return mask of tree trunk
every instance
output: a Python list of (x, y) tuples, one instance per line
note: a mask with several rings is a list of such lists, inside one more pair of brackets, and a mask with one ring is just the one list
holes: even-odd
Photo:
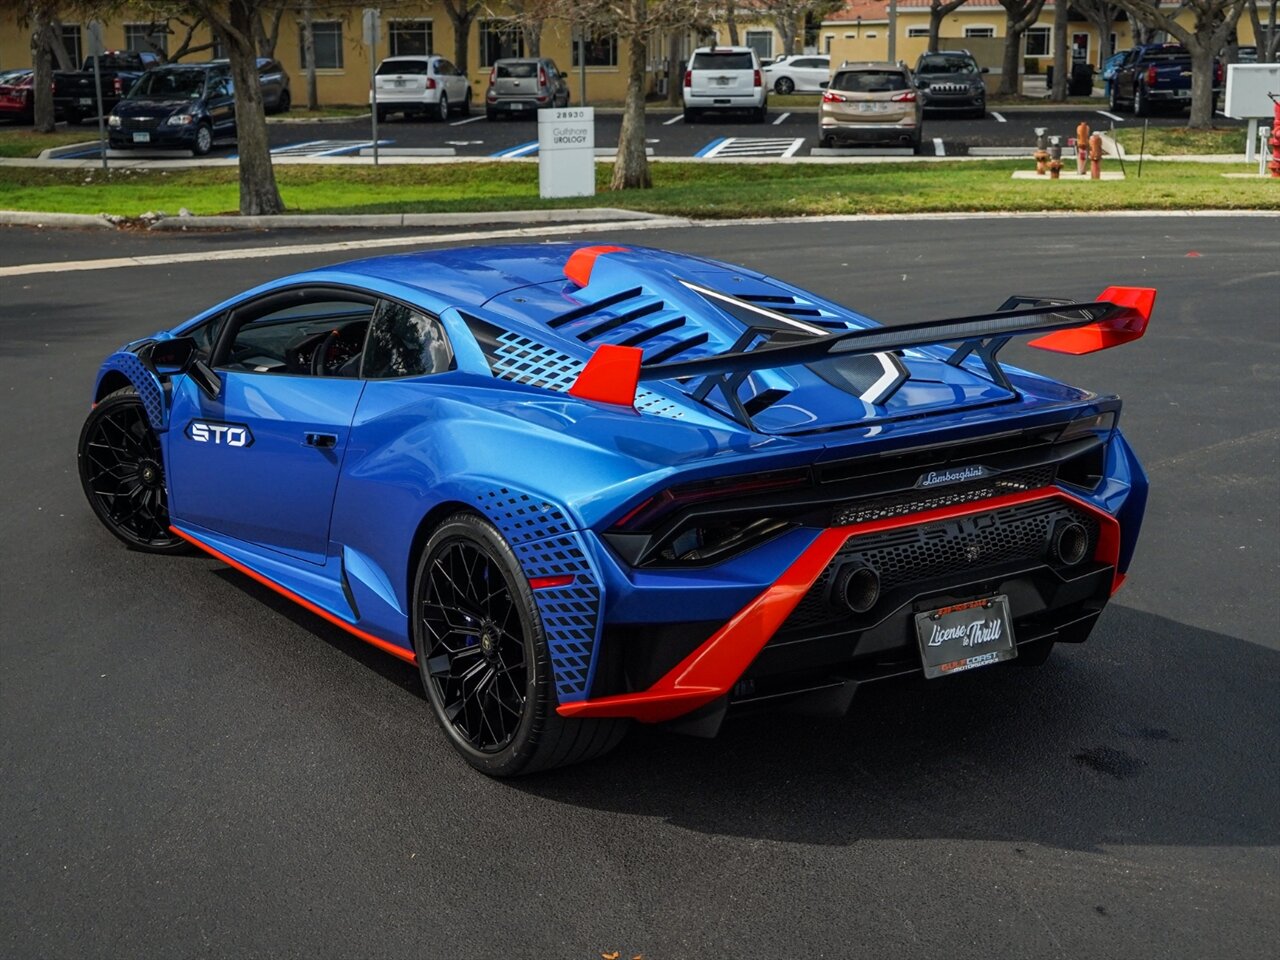
[(304, 6), (303, 33), (304, 57), (304, 68), (306, 76), (306, 87), (307, 107), (308, 111), (315, 111), (319, 109), (317, 76), (315, 65), (315, 53), (313, 25), (314, 21), (314, 0), (308, 0)]
[(1212, 129), (1213, 113), (1213, 100), (1214, 56), (1212, 48), (1204, 44), (1197, 44), (1187, 49), (1191, 56), (1192, 68), (1192, 99), (1188, 127), (1194, 129)]
[(1021, 92), (1019, 83), (1021, 62), (1020, 52), (1022, 31), (1016, 31), (1016, 25), (1012, 15), (1006, 17), (1007, 31), (1003, 53), (1002, 73), (997, 95), (1015, 96)]
[(456, 11), (446, 4), (446, 12), (454, 25), (454, 48), (453, 63), (466, 75), (469, 69), (468, 60), (470, 31), (475, 17), (475, 12), (467, 8), (464, 3), (461, 11)]
[(681, 34), (672, 28), (667, 34), (667, 51), (668, 79), (667, 100), (669, 105), (678, 106), (682, 103), (683, 75), (680, 66)]
[(633, 0), (632, 6), (641, 16), (637, 18), (636, 28), (629, 40), (629, 64), (628, 85), (617, 153), (610, 186), (611, 190), (644, 189), (652, 187), (645, 147), (645, 67), (647, 59), (647, 45), (642, 15), (647, 0)]
[(931, 6), (930, 13), (928, 48), (929, 51), (936, 51), (940, 49), (940, 32), (942, 20), (944, 19), (944, 14), (940, 6)]
[(34, 128), (36, 132), (51, 133), (55, 131), (55, 112), (52, 89), (53, 75), (53, 56), (46, 36), (50, 28), (48, 18), (44, 11), (37, 6), (32, 15), (32, 30), (30, 44), (34, 74), (32, 91), (34, 98)]
[(228, 13), (231, 29), (222, 37), (228, 53), (234, 86), (240, 190), (240, 214), (245, 215), (266, 215), (283, 213), (285, 207), (277, 187), (271, 159), (265, 114), (257, 71), (253, 0), (230, 0)]
[(540, 58), (540, 44), (543, 25), (543, 20), (531, 20), (523, 25), (523, 32), (526, 48), (526, 55), (531, 58)]
[(1068, 55), (1068, 4), (1063, 0), (1056, 0), (1054, 20), (1054, 46), (1053, 79), (1050, 100), (1061, 103), (1066, 100), (1071, 68), (1073, 64)]
[(736, 15), (736, 4), (735, 0), (727, 0), (725, 10), (725, 17), (729, 35), (729, 41), (731, 46), (740, 46), (740, 39)]

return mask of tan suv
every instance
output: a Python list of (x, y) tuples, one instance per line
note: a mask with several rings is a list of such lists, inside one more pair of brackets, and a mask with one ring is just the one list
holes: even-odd
[(821, 101), (819, 114), (820, 144), (829, 147), (852, 143), (891, 143), (919, 147), (922, 139), (922, 107), (912, 75), (905, 65), (884, 62), (846, 63), (835, 70)]

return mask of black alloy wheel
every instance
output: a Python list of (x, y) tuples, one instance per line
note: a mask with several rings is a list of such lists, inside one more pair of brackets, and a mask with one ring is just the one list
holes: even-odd
[(474, 514), (454, 514), (435, 530), (423, 551), (415, 578), (413, 638), (422, 679), (437, 719), (455, 749), (475, 768), (492, 776), (510, 776), (554, 768), (596, 757), (613, 748), (626, 730), (624, 721), (566, 719), (559, 716), (550, 659), (533, 594), (510, 548), (492, 525)]
[(788, 95), (794, 92), (795, 88), (794, 82), (789, 77), (780, 77), (774, 84), (775, 92), (782, 95)]
[(167, 553), (181, 552), (187, 549), (186, 543), (170, 531), (165, 478), (160, 446), (135, 389), (129, 387), (114, 392), (97, 404), (86, 419), (79, 441), (78, 464), (83, 489), (95, 514), (110, 532), (131, 547), (148, 552)]

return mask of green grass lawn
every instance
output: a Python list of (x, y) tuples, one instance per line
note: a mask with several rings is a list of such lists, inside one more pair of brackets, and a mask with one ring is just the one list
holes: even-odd
[[(1246, 129), (1242, 128), (1195, 130), (1184, 127), (1149, 127), (1146, 132), (1144, 152), (1149, 155), (1163, 156), (1244, 154), (1245, 150)], [(1116, 139), (1128, 152), (1137, 154), (1143, 142), (1143, 131), (1141, 127), (1127, 127), (1116, 131)]]
[[(1153, 209), (1280, 209), (1280, 192), (1272, 182), (1223, 178), (1220, 173), (1241, 171), (1238, 165), (1160, 163), (1147, 165), (1141, 177), (1120, 181), (1084, 182), (1011, 180), (1011, 171), (1029, 166), (1019, 160), (961, 163), (834, 165), (751, 165), (691, 163), (653, 163), (653, 190), (608, 192), (609, 164), (597, 164), (598, 194), (593, 198), (546, 201), (538, 199), (536, 164), (479, 164), (368, 166), (280, 166), (276, 172), (283, 198), (293, 213), (387, 213), (503, 210), (587, 206), (615, 206), (664, 214), (711, 218), (814, 214), (899, 213), (938, 211), (1023, 211)], [(7, 168), (0, 177), (0, 209), (135, 216), (152, 209), (175, 213), (184, 206), (196, 214), (228, 213), (238, 210), (237, 171), (233, 168), (198, 168), (187, 171), (124, 170), (105, 175), (95, 169)]]
[(95, 122), (79, 128), (61, 129), (51, 134), (36, 133), (29, 129), (8, 129), (0, 128), (0, 157), (11, 158), (37, 158), (42, 150), (73, 143), (98, 141), (98, 130)]

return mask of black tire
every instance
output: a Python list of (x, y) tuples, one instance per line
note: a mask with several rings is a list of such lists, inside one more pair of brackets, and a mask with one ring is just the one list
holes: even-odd
[(186, 552), (187, 543), (170, 531), (163, 460), (158, 439), (151, 427), (142, 403), (133, 387), (125, 387), (110, 394), (94, 406), (82, 426), (77, 453), (78, 469), (83, 489), (91, 507), (101, 523), (115, 536), (130, 547), (141, 551), (164, 554)]
[(212, 130), (208, 123), (201, 123), (197, 127), (193, 143), (192, 150), (193, 155), (198, 157), (208, 155), (212, 146)]
[(450, 108), (447, 95), (442, 89), (436, 109), (435, 115), (430, 118), (443, 122), (447, 121), (450, 116)]
[(1115, 113), (1120, 111), (1120, 107), (1117, 94), (1117, 84), (1113, 81), (1110, 89), (1108, 101), (1110, 111)]
[(767, 106), (762, 106), (752, 111), (752, 118), (753, 122), (761, 124), (765, 122), (767, 115)]
[(496, 110), (491, 108), (486, 107), (486, 121), (494, 121), (498, 119), (498, 114)]
[(64, 109), (64, 118), (69, 125), (78, 126), (83, 122), (84, 117), (78, 110), (71, 108)]
[(462, 107), (460, 112), (463, 117), (468, 117), (471, 115), (472, 105), (472, 94), (470, 89), (468, 89), (465, 94), (463, 101)]
[(788, 77), (781, 77), (774, 83), (774, 88), (775, 92), (781, 95), (788, 95), (794, 92), (795, 88), (794, 82)]
[(389, 111), (382, 107), (377, 107), (377, 120), (380, 124), (386, 122), (389, 116)]
[(1143, 94), (1143, 87), (1139, 85), (1135, 87), (1133, 101), (1133, 111), (1136, 117), (1149, 117), (1151, 114), (1151, 107), (1150, 102)]
[(279, 113), (287, 113), (291, 108), (291, 95), (289, 90), (283, 90), (277, 102), (276, 107), (274, 112)]
[[(512, 550), (492, 523), (472, 513), (458, 513), (445, 520), (432, 534), (422, 552), (415, 574), (412, 613), (412, 634), (423, 684), (440, 726), (455, 749), (473, 768), (493, 777), (524, 775), (586, 761), (613, 750), (629, 726), (624, 720), (566, 719), (556, 712), (557, 699), (549, 654), (534, 596)], [(503, 693), (501, 679), (509, 682)]]

